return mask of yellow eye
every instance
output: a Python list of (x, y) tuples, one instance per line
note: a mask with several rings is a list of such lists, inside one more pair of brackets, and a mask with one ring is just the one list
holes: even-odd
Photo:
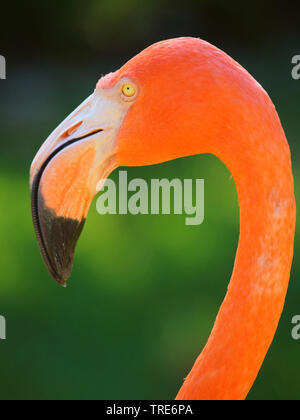
[(125, 96), (130, 98), (134, 96), (136, 93), (136, 89), (134, 85), (130, 83), (125, 83), (122, 87), (122, 92), (124, 95)]

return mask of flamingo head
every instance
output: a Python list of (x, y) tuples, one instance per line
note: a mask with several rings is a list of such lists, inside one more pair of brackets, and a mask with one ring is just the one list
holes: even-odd
[(234, 89), (238, 90), (238, 86), (228, 85), (228, 81), (234, 71), (242, 72), (235, 64), (224, 66), (224, 62), (230, 60), (227, 56), (206, 42), (192, 38), (180, 38), (155, 44), (148, 48), (128, 62), (119, 70), (101, 78), (93, 94), (86, 99), (69, 117), (58, 126), (45, 142), (32, 163), (31, 174), (32, 213), (36, 234), (44, 261), (52, 277), (61, 284), (65, 284), (71, 273), (75, 247), (86, 219), (91, 202), (99, 187), (113, 170), (119, 166), (138, 166), (154, 164), (181, 157), (210, 151), (214, 146), (214, 140), (224, 134), (226, 123), (220, 132), (220, 115), (227, 115), (228, 102), (225, 96), (232, 97)]

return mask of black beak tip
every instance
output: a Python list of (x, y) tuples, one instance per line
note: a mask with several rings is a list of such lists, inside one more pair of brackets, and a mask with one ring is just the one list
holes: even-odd
[(74, 257), (75, 248), (85, 223), (85, 219), (79, 220), (57, 216), (54, 211), (47, 207), (41, 194), (40, 193), (37, 205), (32, 204), (32, 212), (34, 225), (36, 234), (40, 248), (41, 253), (46, 266), (51, 276), (56, 282), (65, 287), (68, 279), (71, 275)]
[(55, 267), (54, 269), (54, 265), (51, 262), (51, 266), (48, 261), (43, 258), (48, 271), (51, 276), (56, 282), (57, 283), (64, 287), (67, 287), (67, 282), (71, 275), (72, 269), (72, 264), (70, 268), (66, 269), (66, 266), (65, 268), (61, 268), (61, 272), (59, 269), (61, 267)]

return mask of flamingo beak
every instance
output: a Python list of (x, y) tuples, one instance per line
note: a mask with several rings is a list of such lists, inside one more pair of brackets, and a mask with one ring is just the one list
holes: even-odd
[(31, 189), (32, 214), (35, 231), (43, 259), (50, 274), (60, 285), (65, 285), (71, 273), (73, 262), (75, 247), (84, 225), (90, 205), (99, 185), (99, 180), (103, 184), (110, 173), (117, 167), (116, 160), (116, 136), (124, 116), (124, 110), (111, 98), (102, 91), (97, 91), (81, 104), (49, 137), (45, 142), (32, 163), (30, 181)]

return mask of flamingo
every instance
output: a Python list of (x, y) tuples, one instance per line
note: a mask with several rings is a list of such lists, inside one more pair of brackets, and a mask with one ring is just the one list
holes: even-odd
[(149, 47), (129, 61), (117, 71), (100, 78), (94, 92), (50, 135), (36, 156), (31, 166), (31, 191), (33, 223), (45, 265), (54, 279), (64, 286), (71, 273), (75, 247), (88, 213), (99, 179), (105, 180), (114, 169), (120, 166), (152, 165), (182, 157), (207, 153), (215, 155), (225, 163), (234, 178), (239, 198), (240, 214), (240, 235), (233, 273), (226, 295), (207, 343), (184, 382), (176, 398), (180, 400), (242, 400), (247, 397), (274, 337), (283, 308), (289, 281), (293, 253), (296, 213), (290, 151), (283, 129), (273, 103), (265, 91), (244, 68), (222, 51), (207, 42), (197, 38), (184, 37), (160, 42)]

